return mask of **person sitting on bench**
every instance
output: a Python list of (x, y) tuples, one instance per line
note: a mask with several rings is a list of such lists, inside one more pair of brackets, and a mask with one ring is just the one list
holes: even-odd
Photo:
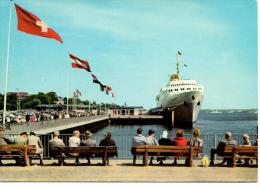
[(65, 147), (65, 145), (62, 139), (59, 139), (59, 131), (55, 131), (54, 133), (53, 131), (53, 140), (52, 138), (49, 142), (50, 154), (50, 156), (56, 158), (63, 158), (64, 160), (64, 154), (62, 154), (62, 157), (59, 157), (60, 154), (53, 153), (55, 152), (51, 150), (55, 148), (57, 148)]
[[(97, 145), (96, 140), (92, 138), (93, 134), (88, 130), (87, 130), (84, 135), (84, 137), (82, 141), (80, 142), (80, 146), (91, 146), (93, 147)], [(93, 152), (92, 154), (88, 153), (83, 153), (79, 155), (82, 156), (86, 157), (87, 160), (89, 165), (91, 164), (90, 159), (90, 158), (94, 156)]]
[(36, 147), (35, 155), (36, 154), (38, 154), (40, 157), (40, 165), (43, 165), (43, 145), (39, 137), (35, 135), (37, 134), (33, 132), (30, 132), (30, 136), (28, 138), (28, 145), (35, 145)]
[[(184, 131), (181, 129), (180, 129), (176, 131), (176, 137), (173, 139), (172, 144), (175, 146), (188, 146), (189, 141), (184, 137)], [(175, 157), (173, 164), (173, 165), (177, 165), (177, 157)], [(176, 154), (176, 156), (180, 156), (183, 154)], [(185, 164), (187, 164), (187, 161), (185, 161)]]
[[(5, 136), (5, 132), (4, 128), (0, 127), (0, 145), (4, 145), (11, 144), (13, 143), (12, 139), (6, 135)], [(2, 162), (1, 159), (1, 155), (0, 157), (0, 166), (4, 164)], [(0, 152), (2, 154), (7, 154), (7, 152)]]
[[(213, 166), (214, 164), (214, 158), (215, 154), (217, 154), (221, 156), (228, 155), (230, 155), (225, 153), (224, 154), (225, 146), (237, 146), (237, 142), (236, 141), (232, 139), (232, 133), (230, 132), (226, 132), (225, 135), (225, 139), (220, 141), (218, 144), (217, 149), (211, 149), (211, 156), (210, 165)], [(221, 164), (220, 162), (220, 165), (223, 165), (226, 161), (228, 166), (231, 166), (233, 162), (232, 162), (233, 160), (229, 158), (230, 159), (224, 158)]]

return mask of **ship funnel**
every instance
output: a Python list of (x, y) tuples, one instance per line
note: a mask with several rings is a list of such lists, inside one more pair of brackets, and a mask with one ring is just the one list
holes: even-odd
[(171, 75), (171, 76), (170, 80), (173, 81), (179, 80), (179, 75), (178, 74), (175, 74)]

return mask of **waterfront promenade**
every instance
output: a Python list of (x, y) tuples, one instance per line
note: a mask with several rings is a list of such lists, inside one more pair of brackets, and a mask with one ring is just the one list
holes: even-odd
[[(234, 168), (226, 167), (202, 167), (198, 166), (194, 167), (185, 167), (181, 165), (177, 166), (171, 166), (172, 161), (165, 161), (170, 165), (162, 165), (164, 166), (155, 165), (144, 167), (140, 165), (132, 166), (132, 160), (119, 160), (111, 159), (110, 166), (103, 167), (97, 164), (101, 162), (100, 160), (92, 160), (93, 165), (88, 166), (86, 165), (74, 166), (73, 164), (74, 160), (65, 160), (68, 164), (63, 167), (51, 165), (54, 161), (50, 160), (44, 160), (45, 166), (18, 167), (16, 166), (2, 166), (0, 170), (0, 181), (42, 181), (61, 182), (59, 181), (67, 182), (71, 181), (94, 182), (257, 182), (257, 167), (238, 167)], [(199, 161), (194, 160), (195, 165), (199, 165)], [(34, 163), (39, 163), (37, 159)], [(80, 160), (83, 164), (84, 160)], [(182, 163), (184, 162), (178, 161)]]
[(26, 123), (19, 125), (12, 125), (10, 126), (11, 130), (6, 130), (5, 133), (8, 134), (19, 134), (23, 132), (27, 132), (28, 133), (32, 131), (38, 134), (38, 135), (42, 135), (46, 134), (51, 133), (56, 130), (63, 130), (67, 129), (74, 128), (85, 125), (101, 121), (108, 120), (109, 117), (106, 115), (98, 115), (96, 116), (80, 117), (65, 119), (59, 119), (46, 121), (32, 122)]

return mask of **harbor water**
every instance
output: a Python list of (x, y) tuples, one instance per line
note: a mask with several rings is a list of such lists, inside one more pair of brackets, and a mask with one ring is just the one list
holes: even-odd
[[(242, 136), (244, 133), (248, 133), (252, 142), (257, 138), (258, 126), (257, 113), (250, 111), (221, 112), (205, 111), (201, 111), (198, 121), (194, 125), (194, 127), (199, 127), (201, 130), (201, 137), (204, 141), (203, 154), (209, 156), (211, 148), (215, 148), (217, 144), (220, 140), (224, 138), (224, 133), (228, 131), (232, 132), (234, 139), (239, 143), (237, 144), (242, 144)], [(164, 130), (168, 130), (168, 138), (172, 139), (175, 135), (175, 133), (178, 128), (169, 128), (163, 125), (135, 125), (109, 125), (97, 131), (95, 134), (97, 141), (100, 141), (103, 137), (104, 133), (108, 131), (112, 133), (113, 138), (116, 142), (119, 149), (119, 158), (131, 158), (132, 156), (130, 152), (132, 138), (136, 133), (136, 129), (140, 127), (143, 129), (143, 135), (147, 136), (148, 130), (151, 129), (155, 130), (156, 136), (158, 140)], [(188, 139), (192, 137), (192, 129), (184, 129), (185, 135)]]

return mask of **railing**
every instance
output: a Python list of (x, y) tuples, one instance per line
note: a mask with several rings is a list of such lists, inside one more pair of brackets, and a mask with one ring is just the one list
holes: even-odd
[[(114, 135), (111, 137), (115, 140), (117, 147), (118, 145), (118, 157), (121, 159), (128, 159), (132, 158), (132, 155), (130, 151), (132, 144), (132, 142), (133, 134), (129, 134), (125, 133), (123, 134), (118, 135)], [(205, 134), (201, 136), (201, 140), (202, 139), (204, 143), (203, 147), (203, 151), (202, 155), (206, 155), (210, 158), (210, 152), (211, 148), (216, 148), (216, 146), (219, 142), (219, 141), (223, 139), (223, 134), (212, 134), (208, 133), (210, 134)], [(48, 141), (53, 137), (49, 134), (45, 135), (40, 136), (42, 142), (44, 147), (44, 156), (45, 158), (49, 158), (49, 150)], [(232, 138), (238, 142), (238, 145), (242, 145), (243, 141), (242, 140), (242, 134), (237, 133), (232, 135)], [(66, 134), (61, 134), (60, 137), (64, 142), (67, 147), (69, 138), (72, 135)], [(104, 136), (101, 134), (97, 134), (93, 136), (96, 138), (97, 144), (97, 146)], [(251, 141), (255, 141), (258, 136), (258, 135), (254, 134), (250, 134), (250, 139)], [(189, 139), (193, 136), (191, 135), (185, 135), (186, 138)], [(159, 135), (155, 137), (158, 139), (161, 137)], [(169, 138), (173, 138), (173, 136), (169, 136)], [(13, 138), (16, 135), (12, 135)], [(83, 138), (82, 134), (80, 138)]]

